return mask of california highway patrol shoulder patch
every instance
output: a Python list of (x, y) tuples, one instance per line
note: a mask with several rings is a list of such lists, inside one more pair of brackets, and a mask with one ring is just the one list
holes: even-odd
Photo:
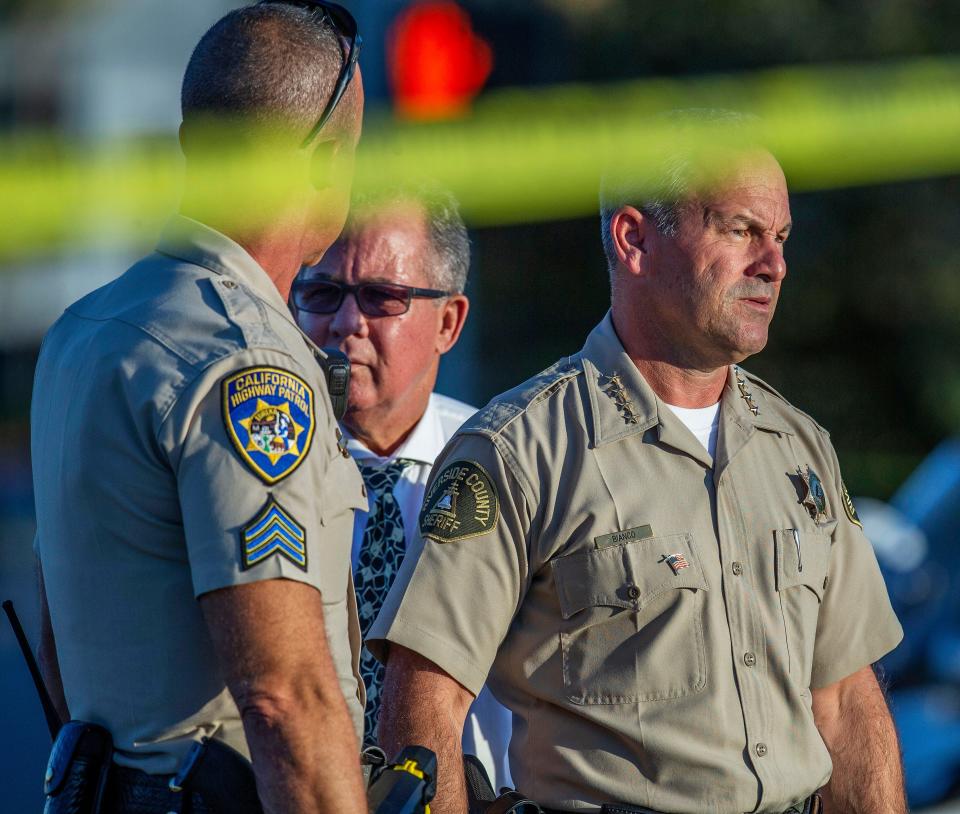
[(241, 532), (242, 569), (246, 570), (266, 560), (275, 554), (285, 558), (303, 570), (307, 570), (306, 532), (293, 516), (270, 496), (267, 502), (261, 510)]
[(222, 406), (227, 432), (242, 459), (256, 475), (271, 486), (289, 475), (303, 462), (309, 450), (315, 427), (313, 390), (301, 378), (286, 370), (270, 367), (251, 367), (229, 376), (222, 381)]
[(863, 529), (862, 522), (859, 517), (854, 504), (844, 483), (841, 480), (841, 499), (847, 516), (850, 522)]
[(450, 543), (482, 535), (491, 531), (496, 527), (499, 517), (499, 503), (497, 490), (486, 470), (474, 461), (457, 461), (445, 467), (433, 481), (425, 498), (419, 520), (420, 533), (423, 537), (441, 543)]

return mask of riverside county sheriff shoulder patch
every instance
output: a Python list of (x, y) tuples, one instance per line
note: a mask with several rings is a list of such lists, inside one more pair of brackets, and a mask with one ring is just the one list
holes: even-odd
[(222, 381), (222, 406), (227, 432), (242, 459), (254, 473), (270, 486), (291, 474), (303, 461), (308, 453), (314, 432), (314, 395), (309, 385), (296, 375), (285, 370), (271, 367), (251, 367), (229, 376)]
[(419, 526), (422, 537), (441, 543), (450, 543), (482, 535), (491, 531), (496, 527), (499, 517), (499, 505), (498, 494), (489, 475), (483, 467), (472, 461), (457, 461), (445, 467), (434, 480), (425, 499), (419, 519)]
[(841, 480), (841, 501), (844, 507), (846, 515), (851, 522), (862, 529), (864, 528), (845, 484)]

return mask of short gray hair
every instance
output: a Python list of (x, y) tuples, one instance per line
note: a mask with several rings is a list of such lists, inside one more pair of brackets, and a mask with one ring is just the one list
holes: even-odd
[(450, 191), (431, 185), (424, 185), (417, 187), (396, 187), (356, 198), (351, 208), (351, 213), (345, 232), (362, 225), (365, 219), (378, 210), (393, 204), (411, 203), (422, 208), (429, 240), (436, 255), (437, 263), (427, 266), (432, 286), (453, 293), (463, 293), (466, 287), (470, 263), (470, 244), (467, 229), (460, 214), (458, 201)]
[[(610, 229), (613, 216), (622, 206), (631, 205), (655, 223), (657, 231), (666, 236), (677, 235), (681, 210), (694, 192), (690, 185), (697, 165), (692, 151), (682, 150), (668, 153), (651, 169), (636, 177), (625, 177), (608, 172), (603, 175), (600, 191), (600, 210), (601, 238), (609, 272), (613, 275), (618, 261)], [(668, 112), (656, 117), (660, 124), (666, 123), (681, 133), (699, 126), (716, 126), (726, 129), (728, 137), (742, 136), (744, 150), (760, 145), (748, 140), (747, 124), (758, 120), (755, 116), (719, 109), (686, 109)]]
[[(210, 28), (195, 47), (186, 69), (181, 90), (181, 106), (184, 123), (215, 117), (235, 119), (242, 125), (282, 134), (296, 133), (303, 138), (317, 121), (332, 93), (344, 56), (338, 35), (329, 22), (309, 8), (283, 3), (267, 3), (247, 6), (229, 12)], [(333, 117), (332, 128), (337, 129), (346, 121), (351, 121), (355, 111), (338, 108)]]

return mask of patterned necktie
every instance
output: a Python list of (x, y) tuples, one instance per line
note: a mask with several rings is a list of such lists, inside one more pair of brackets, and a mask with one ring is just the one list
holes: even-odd
[[(385, 464), (357, 463), (368, 491), (375, 499), (370, 509), (364, 533), (354, 580), (362, 636), (366, 637), (396, 576), (405, 551), (405, 538), (400, 508), (393, 491), (404, 469), (414, 462), (403, 459), (397, 459)], [(364, 746), (375, 744), (377, 739), (376, 726), (378, 719), (385, 668), (364, 648), (361, 655), (360, 671), (366, 687), (367, 698), (364, 726)]]

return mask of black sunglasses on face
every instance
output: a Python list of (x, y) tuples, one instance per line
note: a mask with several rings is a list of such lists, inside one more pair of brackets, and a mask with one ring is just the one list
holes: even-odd
[(353, 294), (361, 312), (372, 317), (397, 316), (407, 312), (413, 298), (436, 299), (451, 296), (451, 292), (387, 283), (364, 283), (353, 285), (325, 279), (295, 281), (292, 288), (292, 301), (297, 310), (317, 314), (333, 314), (339, 310), (346, 294)]
[(350, 12), (341, 5), (323, 0), (260, 0), (259, 4), (279, 4), (292, 5), (315, 11), (320, 15), (321, 19), (329, 23), (337, 33), (345, 49), (343, 61), (333, 92), (320, 117), (301, 144), (301, 149), (308, 147), (329, 119), (343, 96), (349, 83), (355, 72), (362, 44), (362, 38), (359, 33), (356, 21)]

